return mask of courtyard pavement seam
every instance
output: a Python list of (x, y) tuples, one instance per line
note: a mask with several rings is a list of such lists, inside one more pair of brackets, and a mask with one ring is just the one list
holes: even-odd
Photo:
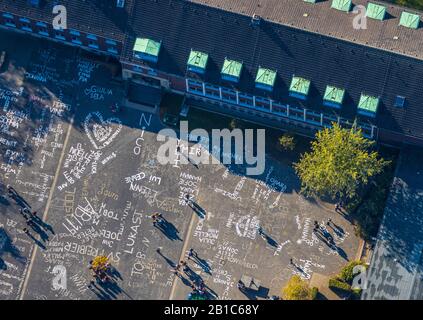
[[(187, 231), (184, 241), (184, 245), (179, 259), (176, 263), (179, 264), (180, 261), (184, 260), (185, 254), (187, 250), (193, 227), (194, 227), (194, 223), (197, 217), (197, 214), (193, 210), (191, 220), (189, 225)], [(178, 286), (178, 276), (175, 276), (169, 298), (169, 300), (175, 300), (174, 296), (176, 291), (176, 287)]]
[[(64, 142), (62, 151), (57, 168), (55, 174), (53, 182), (51, 187), (49, 196), (44, 213), (42, 219), (44, 221), (46, 221), (48, 214), (52, 197), (54, 193), (58, 177), (59, 177), (62, 164), (67, 148), (67, 146), (73, 126), (74, 120), (74, 116), (72, 116), (69, 125), (66, 137)], [(23, 300), (33, 266), (34, 264), (37, 251), (38, 247), (36, 244), (35, 247), (31, 254), (31, 258), (29, 261), (29, 267), (27, 272), (24, 276), (25, 278), (24, 283), (21, 290), (20, 296), (20, 300)]]

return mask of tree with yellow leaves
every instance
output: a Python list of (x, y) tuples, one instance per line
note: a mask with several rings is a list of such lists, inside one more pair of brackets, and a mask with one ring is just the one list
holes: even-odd
[(328, 197), (338, 200), (344, 200), (353, 198), (356, 194), (359, 187), (368, 183), (370, 178), (382, 172), (384, 167), (390, 162), (381, 159), (376, 151), (370, 150), (375, 142), (365, 138), (362, 134), (360, 129), (353, 128), (347, 129), (340, 127), (337, 123), (333, 123), (333, 127), (323, 129), (316, 134), (316, 140), (312, 142), (311, 151), (302, 155), (300, 161), (293, 165), (302, 182), (302, 190), (305, 194), (320, 197)]
[(299, 275), (293, 275), (286, 285), (282, 290), (282, 296), (284, 300), (310, 300), (311, 298), (311, 291), (306, 281), (302, 280)]
[(105, 270), (109, 265), (109, 259), (105, 256), (96, 256), (92, 261), (91, 265), (94, 271), (96, 271)]

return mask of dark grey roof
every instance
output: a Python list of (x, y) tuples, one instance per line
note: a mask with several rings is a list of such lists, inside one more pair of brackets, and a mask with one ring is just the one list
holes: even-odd
[(115, 40), (122, 41), (126, 32), (130, 32), (128, 25), (128, 17), (132, 9), (133, 0), (125, 0), (126, 6), (122, 9), (116, 8), (116, 0), (40, 0), (40, 7), (35, 7), (30, 5), (28, 0), (2, 0), (0, 3), (0, 10), (20, 16), (31, 18), (51, 24), (55, 15), (52, 12), (54, 5), (64, 5), (67, 11), (67, 23), (69, 29), (75, 29), (80, 31), (104, 36)]
[[(132, 48), (137, 35), (162, 41), (162, 49), (159, 57), (158, 68), (169, 73), (185, 75), (186, 64), (191, 48), (208, 53), (209, 59), (205, 80), (217, 84), (223, 83), (220, 77), (220, 70), (225, 57), (244, 62), (244, 68), (239, 86), (240, 90), (259, 95), (268, 94), (254, 87), (254, 80), (259, 66), (273, 69), (278, 71), (274, 92), (270, 96), (276, 100), (294, 105), (301, 102), (288, 97), (288, 90), (293, 73), (311, 80), (310, 98), (304, 105), (313, 110), (338, 113), (328, 107), (322, 107), (322, 98), (327, 84), (335, 85), (346, 89), (346, 96), (340, 115), (351, 119), (356, 116), (356, 107), (362, 92), (381, 97), (376, 123), (379, 127), (423, 138), (423, 96), (421, 90), (423, 79), (423, 61), (329, 37), (319, 35), (266, 21), (262, 22), (259, 28), (253, 28), (250, 24), (251, 17), (180, 0), (138, 0), (131, 17), (131, 26), (136, 34), (129, 36), (122, 59), (133, 60)], [(396, 95), (406, 96), (407, 104), (403, 110), (393, 106)]]
[[(136, 37), (146, 37), (162, 41), (162, 46), (157, 68), (169, 73), (185, 76), (186, 64), (191, 48), (208, 53), (210, 57), (204, 81), (221, 84), (220, 71), (225, 57), (243, 62), (244, 66), (240, 82), (237, 86), (241, 91), (264, 96), (268, 95), (275, 100), (293, 105), (300, 104), (310, 109), (336, 114), (352, 119), (357, 115), (356, 109), (361, 92), (381, 97), (381, 101), (376, 119), (361, 118), (362, 120), (374, 123), (379, 127), (423, 139), (423, 96), (421, 88), (423, 81), (423, 61), (409, 57), (310, 32), (264, 20), (259, 27), (253, 28), (250, 24), (251, 18), (246, 10), (244, 15), (183, 0), (125, 0), (125, 9), (116, 9), (114, 0), (65, 0), (61, 2), (67, 7), (69, 16), (68, 21), (69, 27), (121, 40), (126, 38), (122, 61), (132, 61), (132, 50)], [(0, 4), (0, 10), (45, 21), (51, 20), (53, 16), (51, 12), (53, 1), (45, 0), (42, 9), (31, 8), (25, 0), (3, 0)], [(312, 80), (309, 98), (305, 103), (288, 97), (288, 89), (293, 74)], [(340, 111), (321, 106), (326, 85), (334, 85), (347, 89), (344, 104)], [(274, 92), (270, 94), (254, 88), (254, 80), (259, 66), (278, 71)], [(394, 107), (396, 95), (407, 97), (405, 109)], [(422, 37), (416, 36), (416, 30), (405, 30), (410, 41), (421, 41)], [(269, 1), (277, 3), (273, 0), (262, 0), (261, 7), (270, 12)], [(304, 6), (303, 1), (297, 1), (296, 6)], [(324, 1), (316, 6), (328, 5)], [(274, 10), (282, 10), (278, 5)]]
[(353, 0), (353, 6), (362, 5), (366, 7), (369, 2), (380, 4), (387, 8), (387, 18), (383, 21), (367, 19), (367, 29), (357, 30), (353, 28), (353, 20), (356, 15), (352, 11), (348, 13), (336, 10), (331, 8), (332, 0), (324, 1), (320, 0), (316, 3), (308, 3), (302, 0), (190, 0), (190, 1), (250, 16), (256, 14), (267, 20), (292, 27), (346, 40), (364, 45), (400, 53), (423, 60), (423, 28), (413, 30), (398, 25), (402, 11), (419, 14), (423, 18), (423, 13), (412, 9), (396, 6), (385, 2), (362, 0)]
[(423, 159), (423, 149), (407, 148), (402, 151), (390, 195), (388, 199), (382, 224), (378, 234), (378, 239), (368, 273), (368, 289), (363, 291), (362, 299), (423, 299), (423, 171), (422, 167)]

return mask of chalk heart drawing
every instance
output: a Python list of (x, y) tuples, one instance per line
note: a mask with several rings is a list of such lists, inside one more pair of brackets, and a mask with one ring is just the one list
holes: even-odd
[[(88, 114), (84, 122), (84, 129), (89, 139), (95, 148), (100, 150), (104, 148), (110, 144), (114, 139), (118, 135), (122, 128), (122, 124), (119, 119), (114, 117), (104, 120), (100, 112), (94, 112), (89, 114)], [(117, 127), (113, 128), (112, 124), (117, 124)]]

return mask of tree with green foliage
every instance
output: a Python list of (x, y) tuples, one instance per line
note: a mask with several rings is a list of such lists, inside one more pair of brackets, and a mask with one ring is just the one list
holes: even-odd
[(423, 0), (388, 0), (389, 2), (393, 2), (399, 5), (400, 5), (416, 9), (423, 10)]
[(292, 151), (295, 147), (295, 142), (293, 134), (285, 133), (284, 134), (280, 136), (278, 140), (279, 144), (280, 147), (285, 150), (289, 150)]
[(383, 169), (389, 162), (379, 158), (378, 153), (370, 150), (374, 142), (363, 137), (361, 130), (354, 127), (350, 129), (341, 128), (338, 124), (333, 123), (333, 127), (323, 129), (316, 134), (316, 139), (312, 142), (311, 151), (304, 153), (301, 157), (299, 162), (293, 165), (302, 182), (302, 191), (307, 195), (322, 197), (329, 197), (333, 199), (342, 200), (350, 199), (355, 196), (359, 187), (368, 183), (369, 179), (383, 171)]
[(306, 281), (302, 280), (299, 275), (293, 275), (286, 285), (282, 290), (282, 296), (284, 300), (310, 300), (311, 298), (311, 291)]
[(355, 275), (353, 271), (356, 266), (360, 265), (365, 267), (365, 266), (364, 262), (357, 260), (356, 261), (352, 261), (345, 265), (341, 270), (338, 276), (339, 279), (351, 285)]
[(244, 128), (244, 124), (243, 121), (242, 121), (238, 119), (233, 118), (230, 122), (229, 125), (230, 129), (233, 130), (237, 128), (240, 129)]

